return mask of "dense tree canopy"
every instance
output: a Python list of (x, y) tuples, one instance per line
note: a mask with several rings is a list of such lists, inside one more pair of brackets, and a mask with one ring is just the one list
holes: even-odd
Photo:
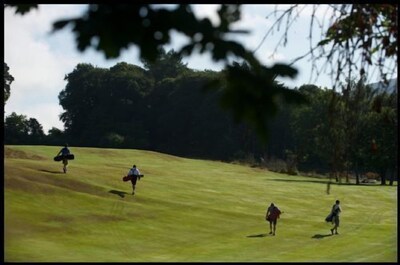
[(7, 64), (5, 62), (4, 65), (4, 105), (10, 96), (10, 86), (13, 81), (14, 81), (14, 77), (9, 73), (9, 68)]
[[(71, 143), (82, 146), (101, 146), (152, 149), (174, 154), (222, 159), (228, 159), (242, 148), (239, 139), (244, 126), (234, 122), (229, 115), (217, 106), (224, 89), (205, 91), (204, 86), (214, 80), (220, 79), (223, 74), (211, 71), (193, 71), (185, 66), (175, 52), (169, 51), (147, 66), (148, 70), (125, 63), (119, 63), (109, 69), (98, 68), (88, 64), (78, 64), (71, 74), (67, 74), (65, 78), (68, 82), (65, 89), (61, 91), (59, 97), (61, 106), (66, 110), (60, 117), (65, 124), (65, 132)], [(223, 138), (216, 138), (215, 135), (221, 135)]]
[(19, 115), (14, 112), (5, 118), (4, 129), (5, 142), (8, 144), (35, 144), (42, 143), (44, 139), (45, 135), (42, 127), (38, 121), (34, 118), (28, 118), (24, 115)]

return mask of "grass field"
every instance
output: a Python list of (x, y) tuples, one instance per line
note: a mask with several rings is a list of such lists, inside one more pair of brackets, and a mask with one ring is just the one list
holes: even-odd
[[(327, 182), (323, 179), (279, 174), (256, 168), (213, 161), (187, 159), (148, 151), (70, 147), (76, 159), (70, 162), (67, 175), (62, 173), (62, 164), (52, 160), (61, 147), (41, 146), (5, 146), (4, 205), (4, 261), (12, 262), (211, 262), (397, 262), (398, 249), (397, 240), (397, 186), (364, 186), (331, 184), (330, 194), (326, 194)], [(324, 221), (336, 199), (340, 199), (342, 208), (340, 235), (330, 236), (331, 225)], [(268, 235), (269, 226), (264, 219), (266, 209), (272, 201), (284, 212), (279, 220), (276, 237)], [(145, 176), (138, 182), (135, 195), (131, 196), (131, 184), (121, 180), (134, 162)]]

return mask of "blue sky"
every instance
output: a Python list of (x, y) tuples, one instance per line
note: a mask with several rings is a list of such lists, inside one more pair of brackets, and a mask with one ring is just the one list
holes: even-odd
[[(58, 100), (58, 95), (65, 86), (64, 76), (72, 71), (78, 63), (90, 63), (96, 67), (109, 68), (121, 61), (142, 66), (138, 56), (138, 50), (134, 45), (123, 51), (118, 59), (106, 60), (104, 55), (91, 48), (82, 53), (76, 49), (74, 36), (69, 28), (50, 35), (52, 23), (59, 19), (79, 16), (86, 9), (86, 5), (39, 5), (39, 9), (31, 12), (23, 16), (14, 14), (14, 9), (5, 8), (4, 39), (4, 48), (5, 61), (10, 68), (10, 73), (15, 79), (11, 86), (11, 95), (5, 106), (5, 117), (13, 112), (25, 115), (29, 118), (36, 118), (43, 126), (45, 133), (54, 126), (63, 130), (63, 123), (59, 120), (59, 116), (63, 111)], [(272, 35), (266, 39), (255, 54), (260, 61), (269, 66), (277, 62), (289, 63), (293, 59), (306, 53), (310, 46), (308, 37), (310, 28), (311, 6), (303, 6), (299, 8), (304, 7), (297, 20), (290, 28), (286, 46), (274, 51), (283, 33), (284, 25)], [(234, 25), (234, 29), (245, 29), (251, 32), (234, 38), (250, 50), (254, 50), (261, 42), (264, 36), (274, 21), (274, 15), (269, 20), (265, 17), (275, 9), (275, 5), (267, 5), (243, 5), (241, 9), (242, 13), (242, 20)], [(298, 69), (299, 73), (296, 79), (281, 79), (287, 86), (292, 87), (310, 83), (323, 87), (332, 87), (331, 78), (326, 74), (321, 74), (318, 78), (310, 81), (311, 73), (311, 63), (305, 59), (293, 66)], [(221, 63), (213, 62), (209, 54), (194, 54), (182, 60), (191, 68), (200, 70), (209, 69), (219, 71), (225, 66)], [(201, 17), (208, 17), (215, 24), (219, 23), (216, 13), (218, 5), (203, 5), (193, 5), (196, 16)], [(173, 42), (164, 48), (168, 49), (181, 47), (186, 39), (174, 32)], [(327, 7), (319, 9), (316, 15), (320, 18), (326, 16)], [(320, 29), (316, 28), (313, 32), (320, 35)], [(278, 8), (283, 9), (288, 6), (282, 5)], [(315, 43), (321, 39), (317, 35)]]

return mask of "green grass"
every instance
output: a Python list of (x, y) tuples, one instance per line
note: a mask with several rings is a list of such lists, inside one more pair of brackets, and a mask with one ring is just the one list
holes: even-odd
[[(4, 243), (5, 262), (79, 262), (211, 262), (215, 261), (238, 262), (308, 262), (312, 261), (329, 262), (397, 262), (397, 186), (379, 186), (331, 185), (331, 193), (326, 195), (326, 180), (274, 173), (264, 170), (244, 166), (213, 161), (187, 159), (148, 151), (86, 148), (70, 147), (77, 159), (70, 161), (68, 174), (62, 174), (62, 164), (52, 159), (60, 148), (48, 146), (5, 146), (4, 207), (5, 234)], [(340, 235), (328, 236), (331, 226), (324, 219), (336, 199), (340, 199), (343, 211), (341, 217)], [(272, 201), (284, 212), (278, 222), (276, 237), (267, 235), (269, 226), (264, 219), (266, 209)], [(138, 182), (135, 196), (131, 196), (131, 184), (121, 180), (132, 165), (136, 164), (145, 176)]]

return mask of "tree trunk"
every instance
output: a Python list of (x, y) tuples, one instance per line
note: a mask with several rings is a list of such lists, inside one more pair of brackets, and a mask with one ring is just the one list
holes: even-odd
[(360, 183), (359, 177), (359, 173), (357, 171), (356, 174), (356, 185), (359, 185)]
[(384, 169), (382, 169), (381, 172), (381, 185), (386, 185), (386, 174), (384, 173), (386, 173)]
[(393, 186), (394, 177), (395, 173), (395, 169), (391, 172), (390, 176), (390, 180), (389, 185), (392, 186)]
[(359, 174), (358, 167), (358, 163), (356, 163), (356, 167), (355, 171), (356, 175), (356, 185), (359, 185), (360, 183)]

